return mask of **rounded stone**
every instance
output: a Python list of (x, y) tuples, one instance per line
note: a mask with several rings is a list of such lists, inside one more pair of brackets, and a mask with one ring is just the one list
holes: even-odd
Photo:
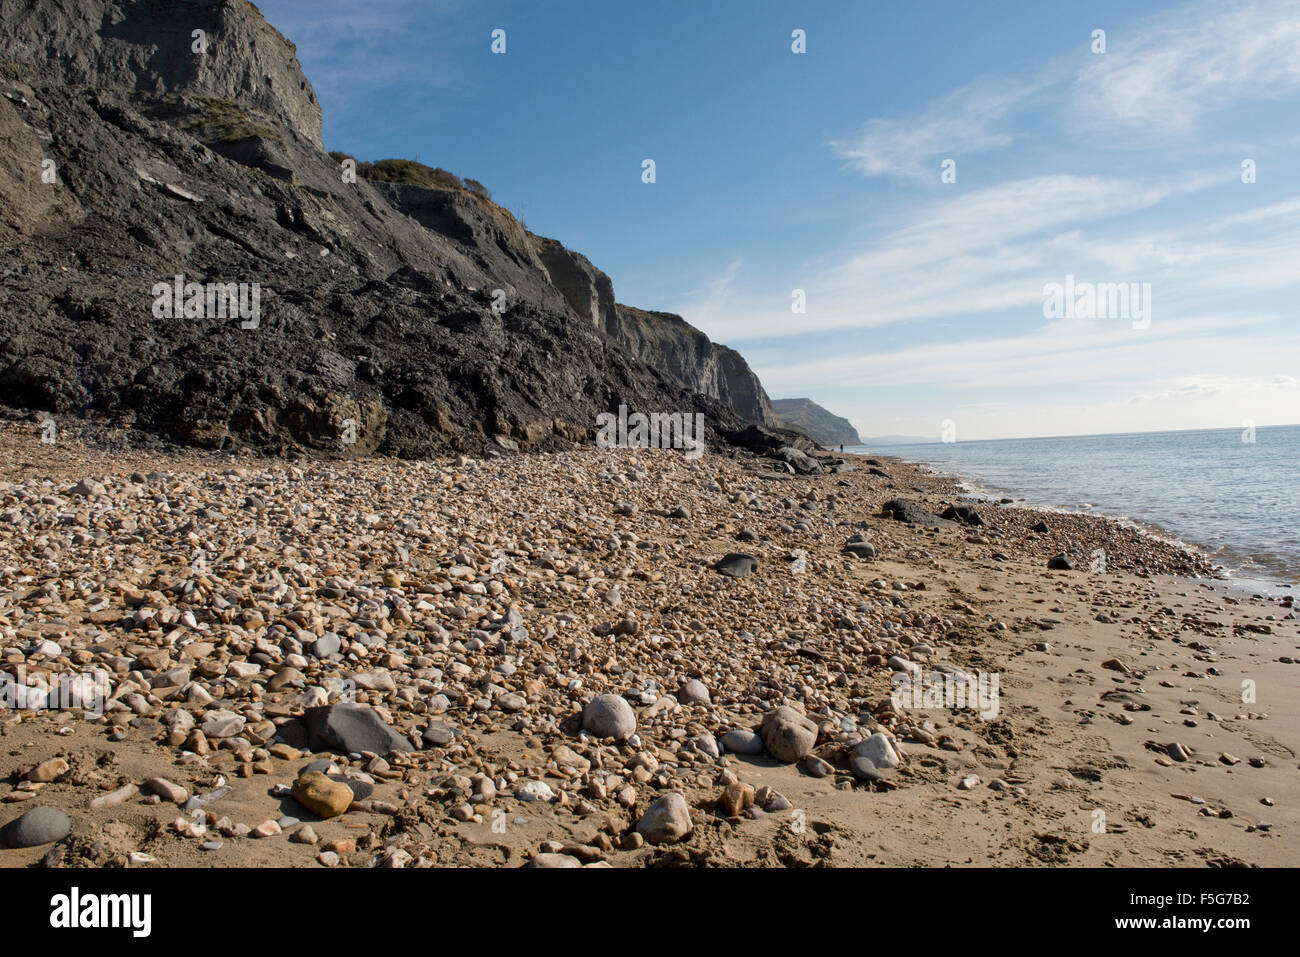
[(29, 810), (5, 827), (3, 833), (3, 841), (8, 847), (16, 849), (34, 847), (59, 841), (66, 837), (70, 830), (71, 822), (67, 814), (59, 809), (47, 807), (36, 807)]
[(582, 715), (582, 728), (600, 738), (611, 738), (621, 741), (632, 735), (636, 729), (636, 717), (630, 705), (621, 695), (605, 694), (597, 697), (587, 704)]
[(677, 697), (681, 704), (711, 704), (711, 696), (707, 687), (700, 680), (692, 679), (682, 685)]
[(747, 729), (734, 729), (723, 735), (720, 742), (727, 752), (745, 755), (760, 755), (763, 750), (763, 742), (759, 734)]
[(878, 732), (854, 746), (854, 754), (867, 760), (877, 769), (891, 769), (897, 767), (900, 759), (896, 750), (890, 739), (883, 732)]
[(729, 553), (721, 559), (715, 567), (718, 572), (728, 577), (739, 578), (745, 577), (757, 570), (758, 562), (754, 557), (741, 553)]
[(336, 817), (345, 812), (354, 800), (354, 794), (350, 787), (337, 779), (332, 779), (319, 772), (311, 772), (297, 777), (292, 787), (292, 795), (303, 807), (322, 818)]
[(651, 803), (638, 822), (636, 829), (647, 842), (655, 844), (675, 843), (689, 835), (693, 829), (688, 806), (680, 793), (672, 792), (659, 797)]
[(769, 755), (779, 762), (790, 764), (798, 761), (813, 750), (817, 740), (818, 728), (810, 719), (791, 708), (782, 706), (770, 712), (764, 717), (761, 730), (762, 740)]

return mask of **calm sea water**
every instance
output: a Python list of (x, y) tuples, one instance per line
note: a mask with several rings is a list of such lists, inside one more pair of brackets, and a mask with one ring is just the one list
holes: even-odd
[(1243, 441), (1244, 430), (1238, 429), (856, 447), (851, 451), (884, 454), (931, 464), (940, 471), (967, 479), (977, 490), (1014, 497), (1035, 505), (1099, 513), (1129, 520), (1157, 532), (1199, 546), (1234, 577), (1288, 583), (1300, 582), (1300, 425), (1256, 429), (1253, 442)]

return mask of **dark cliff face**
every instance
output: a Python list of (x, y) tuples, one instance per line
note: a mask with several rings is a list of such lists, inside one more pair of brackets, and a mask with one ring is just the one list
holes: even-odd
[[(531, 238), (507, 211), (474, 193), (354, 178), (319, 145), (320, 112), (289, 45), (245, 2), (0, 2), (0, 220), (0, 401), (61, 416), (104, 416), (128, 427), (206, 446), (350, 455), (376, 452), (410, 456), (493, 447), (557, 448), (593, 438), (597, 414), (619, 407), (699, 411), (719, 435), (755, 420), (728, 405), (748, 409), (743, 370), (700, 372), (720, 365), (704, 336), (681, 322), (680, 345), (652, 350), (619, 319), (609, 279), (576, 254)], [(257, 291), (259, 307), (253, 319), (211, 298), (226, 283)], [(188, 62), (192, 19), (220, 52), (221, 67)], [(175, 310), (167, 308), (177, 276), (183, 285)]]
[(551, 284), (557, 289), (576, 314), (607, 334), (616, 337), (619, 324), (612, 283), (608, 276), (594, 267), (586, 257), (567, 249), (556, 240), (529, 234), (532, 245), (541, 261)]
[(862, 441), (856, 430), (848, 420), (833, 414), (808, 398), (772, 399), (771, 406), (781, 422), (788, 427), (797, 429), (824, 446), (849, 445), (861, 445)]
[(736, 413), (745, 423), (772, 426), (778, 424), (759, 380), (741, 356), (730, 348), (712, 343), (703, 332), (689, 325), (680, 315), (642, 310), (615, 302), (611, 280), (583, 255), (570, 251), (556, 240), (530, 235), (534, 247), (545, 266), (551, 283), (562, 293), (572, 310), (629, 349), (635, 357), (663, 372), (687, 390), (711, 397)]
[[(322, 110), (296, 59), (296, 48), (264, 20), (255, 6), (242, 0), (0, 0), (0, 36), (4, 40), (0, 58), (33, 66), (47, 80), (99, 89), (115, 88), (160, 95), (166, 92), (206, 95), (239, 104), (248, 114), (258, 116), (320, 147)], [(195, 31), (202, 31), (203, 52), (195, 52)]]
[(642, 360), (664, 371), (685, 387), (716, 399), (735, 411), (747, 423), (771, 426), (778, 424), (761, 383), (742, 357), (732, 349), (711, 342), (706, 335), (675, 314), (647, 311), (619, 304), (617, 338)]

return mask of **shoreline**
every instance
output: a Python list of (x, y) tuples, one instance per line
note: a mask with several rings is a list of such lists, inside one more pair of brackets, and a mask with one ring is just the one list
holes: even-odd
[[(0, 866), (560, 866), (1286, 866), (1300, 849), (1295, 756), (1300, 750), (1300, 703), (1293, 701), (1300, 624), (1290, 603), (1213, 594), (1195, 556), (1102, 518), (979, 505), (984, 525), (915, 526), (881, 515), (881, 503), (903, 496), (931, 514), (958, 500), (957, 483), (902, 464), (801, 477), (775, 471), (769, 459), (707, 455), (695, 464), (672, 452), (589, 449), (487, 460), (217, 461), (205, 454), (48, 449), (23, 428), (0, 435), (11, 463), (30, 462), (0, 486), (0, 669), (59, 674), (103, 666), (111, 680), (110, 708), (100, 721), (65, 712), (0, 710), (0, 828), (36, 805), (63, 810), (72, 830), (59, 844), (0, 850)], [(411, 751), (354, 743), (349, 757), (304, 733), (305, 709), (337, 697), (342, 681)], [(894, 704), (895, 673), (998, 675), (998, 714)], [(783, 706), (805, 716), (813, 748), (797, 761), (746, 750), (769, 715)], [(353, 792), (344, 813), (321, 817), (287, 795), (300, 772), (319, 763)], [(619, 740), (584, 731), (586, 709), (597, 695), (617, 695), (630, 705), (633, 734)], [(687, 810), (682, 841), (643, 825), (654, 805), (677, 794)], [(890, 742), (896, 767), (855, 765), (856, 749), (875, 734)], [(1082, 557), (1104, 549), (1103, 569), (1047, 570), (1045, 560), (1063, 549)], [(758, 569), (737, 579), (714, 570), (728, 552), (755, 555)], [(187, 800), (217, 794), (195, 829)], [(843, 550), (856, 534), (874, 546), (874, 559)], [(1242, 679), (1258, 687), (1258, 704), (1239, 701)]]
[[(1004, 504), (1009, 508), (1019, 507), (1038, 511), (1083, 516), (1096, 516), (1136, 530), (1166, 544), (1194, 552), (1221, 573), (1212, 577), (1214, 581), (1222, 582), (1233, 591), (1242, 591), (1267, 597), (1280, 597), (1300, 591), (1300, 574), (1291, 579), (1249, 572), (1213, 556), (1205, 545), (1187, 539), (1153, 521), (1129, 515), (1119, 515), (1109, 511), (1028, 501), (1023, 492), (986, 484), (974, 477), (950, 470), (946, 465), (926, 459), (895, 455), (891, 453), (847, 452), (843, 455), (887, 459), (920, 468), (937, 477), (953, 480), (964, 486), (971, 498), (999, 505), (1002, 498), (1013, 497), (1015, 502)], [(1234, 552), (1234, 559), (1239, 563), (1249, 560)]]

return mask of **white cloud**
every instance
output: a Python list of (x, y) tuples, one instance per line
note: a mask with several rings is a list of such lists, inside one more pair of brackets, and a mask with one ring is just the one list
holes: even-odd
[[(1154, 208), (1168, 200), (1188, 199), (1214, 184), (1233, 180), (1192, 174), (1170, 184), (1145, 184), (1123, 179), (1058, 175), (1013, 181), (925, 204), (862, 247), (792, 268), (785, 276), (748, 277), (734, 260), (721, 279), (676, 305), (678, 311), (719, 341), (735, 343), (897, 323), (999, 314), (999, 318), (1030, 322), (1041, 317), (1044, 283), (1062, 281), (1068, 273), (1090, 282), (1151, 282), (1160, 322), (1203, 309), (1203, 300), (1300, 285), (1295, 252), (1300, 249), (1300, 198), (1166, 227), (1152, 222)], [(807, 314), (791, 314), (791, 289), (807, 291)]]
[(932, 103), (920, 115), (904, 119), (874, 118), (868, 121), (856, 137), (834, 141), (830, 144), (838, 156), (848, 161), (847, 165), (869, 176), (892, 175), (939, 181), (939, 158), (983, 152), (1008, 146), (1016, 138), (1005, 122), (1013, 111), (1031, 101), (1036, 93), (1052, 84), (1047, 78), (1023, 83), (988, 79), (975, 82)]
[(928, 104), (912, 116), (870, 118), (856, 136), (832, 141), (832, 148), (849, 166), (868, 176), (890, 175), (938, 182), (940, 160), (1000, 149), (1030, 137), (1020, 115), (1051, 97), (1058, 111), (1053, 131), (1087, 141), (1089, 148), (1146, 148), (1183, 142), (1209, 116), (1238, 104), (1291, 98), (1300, 93), (1300, 4), (1294, 0), (1219, 0), (1196, 3), (1152, 17), (1125, 30), (1118, 25), (1108, 31), (1106, 55), (1091, 54), (1083, 41), (1032, 76), (1016, 78), (983, 77)]
[(1071, 96), (1073, 115), (1089, 117), (1095, 127), (1105, 128), (1115, 124), (1141, 128), (1145, 139), (1156, 132), (1179, 133), (1194, 129), (1206, 116), (1239, 103), (1273, 100), (1294, 96), (1300, 89), (1300, 5), (1293, 0), (1257, 0), (1237, 3), (1198, 3), (1146, 23), (1132, 38), (1116, 31), (1108, 35), (1108, 54), (1095, 57), (1077, 76)]

